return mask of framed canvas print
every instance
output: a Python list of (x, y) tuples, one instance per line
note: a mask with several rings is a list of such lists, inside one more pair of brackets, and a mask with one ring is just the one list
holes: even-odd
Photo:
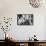
[(17, 14), (17, 25), (33, 25), (33, 14)]

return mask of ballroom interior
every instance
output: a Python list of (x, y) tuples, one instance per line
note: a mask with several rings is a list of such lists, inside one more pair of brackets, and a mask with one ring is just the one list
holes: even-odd
[[(44, 0), (45, 1), (41, 0), (41, 2), (40, 3), (37, 1), (35, 3), (33, 3), (30, 0), (0, 0), (0, 46), (46, 46), (46, 1)], [(38, 2), (39, 4), (37, 4)], [(35, 4), (36, 3), (36, 5)], [(41, 4), (40, 4), (41, 3)]]

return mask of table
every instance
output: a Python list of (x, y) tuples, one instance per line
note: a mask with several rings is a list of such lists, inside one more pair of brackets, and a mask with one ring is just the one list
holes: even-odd
[(13, 44), (17, 46), (41, 46), (39, 45), (44, 46), (46, 46), (46, 40), (43, 40), (35, 41), (23, 40), (12, 40), (14, 41), (11, 40), (10, 42), (10, 39), (8, 43), (11, 44)]

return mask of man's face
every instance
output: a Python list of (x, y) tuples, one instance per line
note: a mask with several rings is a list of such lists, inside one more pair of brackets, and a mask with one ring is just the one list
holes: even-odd
[(27, 16), (26, 14), (25, 19), (28, 20), (29, 18), (28, 14)]

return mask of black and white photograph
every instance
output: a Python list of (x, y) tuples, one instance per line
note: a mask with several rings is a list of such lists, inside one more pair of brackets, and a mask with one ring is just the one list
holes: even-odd
[(33, 25), (33, 14), (17, 14), (17, 25)]

